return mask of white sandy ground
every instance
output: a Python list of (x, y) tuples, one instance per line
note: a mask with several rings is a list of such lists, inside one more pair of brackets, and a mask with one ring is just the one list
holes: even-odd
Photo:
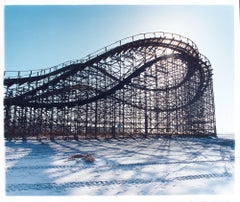
[[(147, 139), (132, 139), (101, 141), (95, 140), (73, 141), (63, 141), (59, 140), (52, 142), (46, 140), (41, 142), (34, 140), (25, 142), (19, 141), (5, 142), (6, 151), (5, 155), (6, 161), (6, 196), (71, 196), (75, 195), (79, 196), (91, 196), (148, 195), (190, 195), (208, 194), (212, 195), (223, 194), (234, 194), (234, 140), (222, 138), (151, 138)], [(78, 153), (92, 153), (96, 159), (94, 163), (88, 164), (80, 160), (67, 160), (70, 156)]]

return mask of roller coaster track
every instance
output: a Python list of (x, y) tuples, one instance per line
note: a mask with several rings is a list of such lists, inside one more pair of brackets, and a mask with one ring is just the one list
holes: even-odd
[[(51, 68), (37, 71), (32, 70), (23, 72), (5, 72), (4, 86), (5, 86), (5, 96), (4, 100), (5, 110), (5, 119), (8, 123), (12, 123), (21, 117), (25, 119), (26, 125), (30, 125), (29, 120), (37, 118), (32, 115), (28, 115), (27, 111), (45, 111), (48, 117), (50, 116), (58, 122), (54, 114), (59, 110), (63, 111), (63, 116), (70, 115), (73, 109), (82, 111), (81, 120), (85, 120), (85, 131), (89, 125), (96, 128), (101, 118), (105, 119), (110, 123), (107, 127), (115, 127), (116, 122), (124, 122), (124, 117), (132, 122), (134, 122), (130, 116), (131, 113), (142, 115), (145, 120), (138, 124), (131, 123), (130, 125), (140, 125), (135, 128), (145, 128), (145, 132), (149, 130), (153, 131), (153, 128), (148, 128), (148, 122), (155, 118), (153, 126), (159, 126), (159, 119), (164, 122), (169, 122), (165, 128), (175, 128), (170, 122), (176, 122), (175, 125), (179, 125), (178, 119), (188, 119), (188, 123), (193, 115), (199, 123), (204, 121), (211, 122), (211, 126), (207, 125), (204, 129), (207, 127), (211, 134), (215, 134), (215, 117), (212, 86), (212, 72), (211, 65), (207, 58), (199, 53), (197, 46), (189, 39), (176, 34), (159, 32), (140, 34), (126, 38), (97, 51), (80, 60), (70, 61)], [(111, 119), (105, 117), (111, 113), (103, 107), (111, 108), (114, 111)], [(89, 106), (96, 109), (89, 112)], [(198, 110), (191, 114), (190, 110)], [(96, 121), (89, 121), (90, 117)], [(63, 124), (68, 125), (69, 120)], [(180, 122), (186, 124), (186, 120)], [(164, 117), (170, 120), (163, 120)], [(10, 74), (16, 74), (11, 77)], [(79, 117), (76, 113), (74, 116)], [(182, 114), (178, 114), (180, 110)], [(207, 118), (203, 113), (207, 114)], [(185, 133), (184, 130), (180, 133)]]

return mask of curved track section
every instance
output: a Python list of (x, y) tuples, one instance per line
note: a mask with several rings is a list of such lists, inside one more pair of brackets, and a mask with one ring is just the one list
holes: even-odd
[(71, 61), (52, 68), (37, 71), (21, 72), (6, 72), (4, 81), (5, 91), (4, 103), (5, 107), (5, 137), (18, 136), (49, 136), (53, 138), (57, 136), (73, 136), (77, 138), (137, 136), (160, 135), (216, 135), (214, 106), (212, 84), (212, 70), (209, 60), (200, 54), (196, 46), (191, 40), (175, 34), (159, 32), (136, 35), (119, 41), (89, 55), (81, 60)]

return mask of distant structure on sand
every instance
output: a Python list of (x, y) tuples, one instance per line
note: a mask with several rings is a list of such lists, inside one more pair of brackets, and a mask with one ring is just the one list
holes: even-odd
[(197, 46), (189, 39), (176, 34), (161, 32), (154, 32), (135, 35), (121, 40), (91, 54), (80, 60), (66, 62), (48, 69), (12, 72), (6, 71), (4, 81), (5, 92), (4, 103), (4, 134), (6, 139), (17, 138), (27, 139), (32, 137), (41, 138), (73, 138), (77, 139), (92, 138), (118, 138), (131, 137), (170, 136), (174, 135), (183, 136), (216, 136), (216, 127), (212, 78), (212, 69), (209, 60), (199, 52)]

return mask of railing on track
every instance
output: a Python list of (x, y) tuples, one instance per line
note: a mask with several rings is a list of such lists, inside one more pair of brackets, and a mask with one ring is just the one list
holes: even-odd
[(81, 59), (74, 60), (70, 60), (49, 68), (32, 70), (18, 71), (5, 71), (4, 74), (5, 79), (23, 78), (30, 77), (41, 76), (46, 74), (51, 73), (64, 67), (68, 66), (72, 64), (76, 64), (83, 63), (87, 61), (96, 57), (97, 56), (107, 52), (119, 46), (139, 40), (153, 38), (173, 39), (190, 45), (194, 50), (198, 51), (198, 49), (196, 45), (193, 41), (186, 37), (182, 36), (181, 35), (172, 33), (159, 31), (160, 32), (152, 32), (142, 33), (128, 37), (124, 38), (113, 43), (107, 46), (89, 54)]

